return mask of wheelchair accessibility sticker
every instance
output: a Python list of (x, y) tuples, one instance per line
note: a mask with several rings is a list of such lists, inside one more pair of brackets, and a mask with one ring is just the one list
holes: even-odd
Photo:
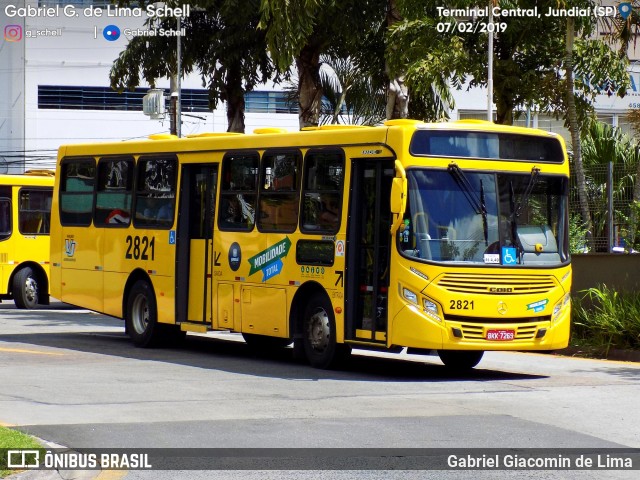
[(517, 264), (517, 252), (515, 247), (502, 247), (502, 256), (501, 254), (502, 265), (513, 265)]

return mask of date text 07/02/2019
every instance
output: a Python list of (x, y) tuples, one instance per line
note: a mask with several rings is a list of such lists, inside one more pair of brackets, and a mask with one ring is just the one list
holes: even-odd
[(436, 25), (437, 32), (442, 33), (492, 33), (490, 32), (500, 33), (505, 32), (507, 28), (507, 23), (503, 22), (482, 22), (460, 21), (445, 22), (438, 22)]

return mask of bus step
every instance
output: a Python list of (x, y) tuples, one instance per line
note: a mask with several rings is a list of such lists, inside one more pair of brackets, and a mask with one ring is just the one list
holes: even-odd
[(209, 325), (204, 323), (196, 322), (191, 323), (187, 322), (180, 323), (181, 330), (184, 331), (200, 333), (207, 333), (210, 329)]

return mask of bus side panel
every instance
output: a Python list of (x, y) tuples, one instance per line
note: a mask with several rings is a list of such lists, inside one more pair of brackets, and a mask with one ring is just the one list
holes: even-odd
[(232, 283), (219, 283), (217, 287), (216, 305), (217, 307), (217, 317), (214, 324), (214, 328), (236, 330), (240, 329), (235, 327), (234, 322), (235, 315), (234, 314), (234, 287)]
[(123, 295), (128, 276), (126, 273), (110, 272), (108, 271), (104, 273), (104, 313), (119, 318), (124, 318), (123, 305)]
[(286, 290), (283, 288), (273, 288), (261, 286), (245, 285), (241, 287), (242, 332), (248, 333), (281, 337), (285, 337), (288, 335), (287, 328), (287, 305)]
[(62, 242), (60, 246), (62, 250), (61, 294), (58, 298), (64, 302), (101, 312), (103, 311), (103, 287), (104, 275), (102, 257), (101, 253), (104, 235), (104, 230), (81, 227), (62, 227)]

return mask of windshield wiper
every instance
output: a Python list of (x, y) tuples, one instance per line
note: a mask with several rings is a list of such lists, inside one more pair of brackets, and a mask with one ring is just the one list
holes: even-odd
[(477, 196), (472, 185), (464, 173), (455, 162), (451, 162), (448, 167), (448, 173), (452, 176), (463, 193), (476, 214), (482, 215), (483, 223), (483, 229), (485, 244), (487, 247), (488, 243), (488, 235), (487, 212), (483, 184), (481, 179), (480, 182), (480, 197)]
[(515, 202), (515, 195), (512, 181), (510, 181), (510, 192), (509, 190), (510, 197), (511, 219), (511, 239), (512, 243), (521, 253), (523, 249), (517, 234), (517, 219), (520, 215), (523, 207), (527, 203), (532, 192), (537, 182), (540, 171), (539, 167), (533, 167), (531, 173), (528, 184), (525, 190), (517, 204)]
[(521, 211), (523, 207), (528, 201), (531, 194), (537, 182), (538, 176), (541, 170), (537, 167), (532, 167), (531, 173), (528, 184), (520, 200), (513, 210), (512, 216), (513, 220), (520, 216)]

